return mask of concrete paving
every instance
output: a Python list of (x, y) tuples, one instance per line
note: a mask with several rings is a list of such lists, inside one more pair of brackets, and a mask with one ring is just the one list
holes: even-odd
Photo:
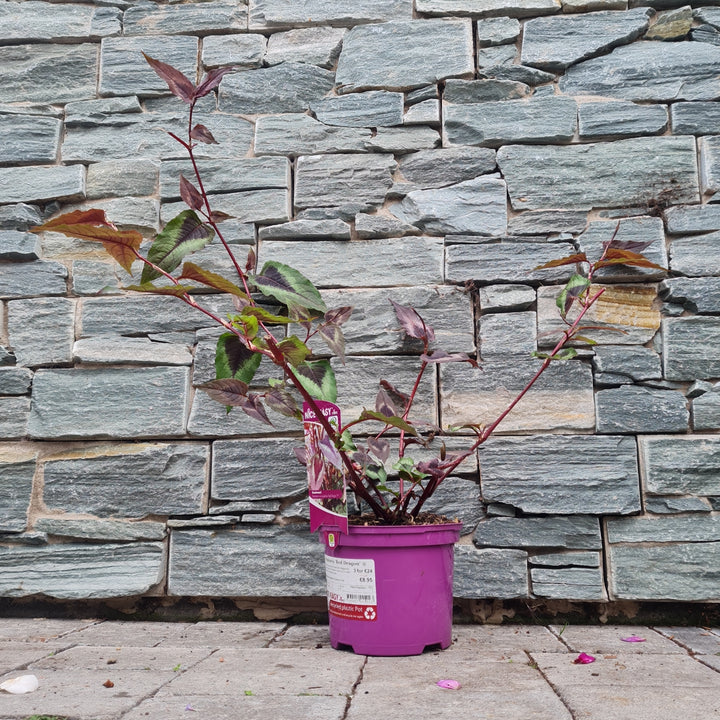
[[(183, 623), (0, 618), (0, 682), (26, 674), (38, 676), (38, 690), (21, 696), (0, 692), (0, 720), (354, 720), (451, 718), (457, 720), (720, 720), (720, 628), (681, 627), (478, 625), (455, 626), (452, 648), (404, 658), (365, 657), (331, 649), (326, 626), (291, 626), (280, 622), (262, 623), (203, 622)], [(446, 678), (460, 682), (459, 690), (442, 689), (435, 683)], [(573, 663), (581, 651), (597, 658), (592, 664)], [(625, 642), (632, 635), (645, 642)]]

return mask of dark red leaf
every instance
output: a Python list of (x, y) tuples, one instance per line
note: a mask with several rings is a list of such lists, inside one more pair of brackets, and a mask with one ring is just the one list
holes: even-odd
[(151, 57), (143, 52), (143, 55), (146, 60), (157, 74), (166, 82), (171, 92), (180, 99), (189, 104), (193, 101), (195, 95), (196, 89), (193, 83), (181, 72), (170, 65)]
[(205, 96), (219, 85), (224, 75), (235, 70), (233, 67), (214, 68), (206, 74), (202, 81), (196, 89), (194, 95), (195, 99)]
[(181, 174), (180, 177), (180, 194), (183, 201), (193, 210), (200, 210), (204, 205), (204, 201), (201, 193), (194, 185)]
[(251, 273), (255, 271), (257, 260), (255, 252), (253, 248), (249, 248), (246, 263), (245, 269), (247, 273)]
[(190, 136), (191, 138), (205, 144), (218, 144), (211, 132), (206, 126), (199, 124), (192, 129)]
[(254, 393), (247, 395), (244, 401), (239, 405), (244, 412), (250, 417), (272, 426), (272, 424), (267, 415), (259, 395)]
[(410, 337), (421, 339), (431, 342), (434, 340), (434, 332), (432, 328), (428, 326), (418, 312), (413, 307), (400, 305), (390, 299), (398, 319), (405, 333)]
[(582, 252), (551, 261), (535, 267), (534, 270), (547, 269), (567, 265), (574, 265), (578, 263), (588, 262), (586, 255)]
[(215, 223), (220, 223), (226, 220), (234, 218), (233, 216), (223, 212), (214, 210), (211, 212), (210, 219)]

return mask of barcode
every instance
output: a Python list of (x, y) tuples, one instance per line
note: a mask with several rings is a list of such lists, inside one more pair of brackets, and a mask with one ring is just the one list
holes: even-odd
[(371, 595), (355, 594), (346, 594), (345, 596), (347, 600), (355, 601), (368, 602), (373, 602), (375, 598)]

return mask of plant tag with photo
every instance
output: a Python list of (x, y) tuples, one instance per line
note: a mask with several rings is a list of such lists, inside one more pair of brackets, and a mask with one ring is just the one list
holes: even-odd
[[(348, 518), (346, 480), (346, 473), (340, 454), (310, 406), (306, 402), (303, 406), (303, 414), (310, 514), (310, 531), (314, 532), (321, 527), (334, 528), (347, 534), (348, 526)], [(334, 430), (341, 427), (340, 408), (332, 403), (318, 400), (316, 404)]]
[(375, 571), (375, 564), (373, 559), (357, 559), (339, 558), (325, 555), (329, 613), (340, 618), (367, 621), (375, 621), (377, 617), (377, 601)]

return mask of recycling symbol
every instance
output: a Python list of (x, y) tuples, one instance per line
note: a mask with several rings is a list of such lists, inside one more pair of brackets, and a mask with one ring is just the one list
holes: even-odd
[(367, 620), (373, 620), (376, 618), (376, 614), (375, 609), (371, 606), (367, 607), (364, 612), (364, 615)]

